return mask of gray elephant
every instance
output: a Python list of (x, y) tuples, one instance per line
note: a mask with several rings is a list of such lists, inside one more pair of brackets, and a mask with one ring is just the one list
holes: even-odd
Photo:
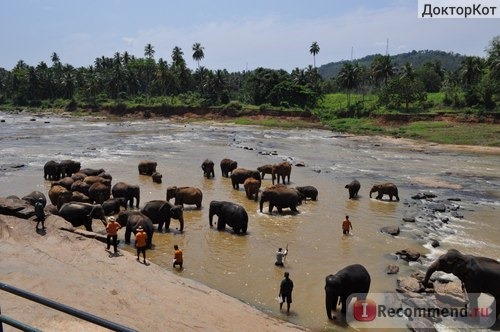
[(187, 187), (189, 186), (183, 187), (171, 186), (167, 188), (166, 195), (166, 200), (170, 202), (170, 199), (175, 198), (174, 204), (183, 206), (185, 204), (192, 205), (196, 205), (199, 210), (202, 205), (202, 200), (203, 196), (202, 192), (199, 188), (191, 187)]
[(302, 195), (302, 200), (305, 200), (309, 198), (314, 201), (316, 201), (318, 196), (318, 191), (316, 187), (312, 186), (298, 186), (294, 188)]
[(256, 201), (258, 200), (258, 196), (260, 189), (261, 185), (261, 181), (255, 179), (251, 177), (249, 177), (244, 181), (243, 185), (245, 189), (246, 195), (248, 199), (253, 199)]
[(360, 182), (357, 180), (352, 180), (349, 184), (345, 185), (345, 188), (348, 189), (349, 195), (349, 199), (353, 199), (358, 196), (358, 194), (360, 187)]
[(208, 177), (207, 178), (207, 179), (211, 177), (213, 178), (215, 177), (214, 170), (214, 163), (212, 160), (208, 159), (204, 160), (201, 166), (204, 176)]
[(71, 202), (77, 202), (92, 203), (92, 200), (86, 195), (80, 192), (76, 191), (72, 191), (71, 194)]
[(229, 177), (229, 173), (232, 173), (236, 168), (237, 170), (238, 165), (237, 161), (232, 160), (227, 158), (221, 160), (220, 165), (222, 176), (227, 178)]
[(277, 183), (280, 183), (280, 177), (282, 180), (281, 184), (285, 184), (285, 182), (286, 178), (289, 184), (290, 182), (290, 177), (292, 165), (288, 162), (283, 162), (278, 164), (273, 165), (272, 170), (272, 182), (274, 185), (276, 179)]
[(147, 248), (151, 248), (154, 229), (153, 223), (151, 219), (139, 211), (134, 211), (129, 210), (125, 211), (121, 211), (118, 215), (117, 218), (118, 223), (123, 227), (125, 227), (125, 242), (130, 245), (130, 239), (132, 233), (136, 234), (138, 226), (141, 226), (144, 230), (147, 235)]
[(103, 204), (104, 202), (105, 201), (109, 199), (111, 195), (111, 187), (108, 185), (101, 182), (96, 182), (91, 185), (89, 189), (88, 196), (91, 200), (93, 202), (94, 202), (98, 204)]
[(71, 190), (71, 187), (75, 181), (70, 177), (65, 177), (57, 181), (53, 182), (52, 181), (52, 185), (59, 185), (65, 187), (66, 189)]
[(225, 229), (226, 225), (233, 228), (233, 231), (237, 234), (244, 234), (247, 232), (248, 224), (248, 215), (244, 207), (238, 204), (230, 202), (224, 201), (211, 201), (209, 211), (209, 223), (211, 228), (213, 224), (213, 216), (217, 215), (218, 219), (217, 224), (217, 228), (220, 232)]
[(437, 271), (442, 271), (448, 273), (452, 273), (460, 279), (462, 283), (462, 290), (467, 292), (469, 299), (469, 308), (478, 308), (478, 298), (481, 292), (491, 295), (495, 299), (497, 320), (500, 313), (500, 263), (495, 259), (485, 257), (469, 255), (465, 255), (455, 249), (450, 249), (448, 252), (442, 255), (435, 261), (431, 265), (428, 269), (422, 284), (429, 287), (429, 280), (433, 273)]
[(99, 169), (88, 168), (84, 168), (79, 170), (79, 173), (82, 173), (88, 176), (98, 176), (103, 173), (105, 173), (105, 170), (101, 168)]
[(63, 204), (66, 203), (70, 202), (72, 198), (72, 192), (63, 187), (58, 185), (53, 185), (49, 190), (48, 195), (50, 200), (53, 205), (60, 209)]
[(75, 173), (79, 172), (81, 167), (81, 163), (76, 161), (70, 160), (63, 160), (60, 162), (60, 166), (62, 171), (62, 176), (65, 177), (70, 177)]
[(115, 199), (121, 197), (125, 198), (127, 204), (129, 204), (132, 208), (134, 205), (134, 198), (136, 201), (136, 207), (139, 208), (140, 200), (140, 187), (137, 185), (131, 185), (124, 182), (117, 182), (112, 188), (112, 194)]
[(49, 180), (58, 180), (61, 178), (62, 170), (60, 163), (56, 161), (52, 160), (49, 161), (44, 164), (44, 179)]
[(332, 320), (332, 311), (336, 311), (339, 301), (341, 305), (341, 313), (345, 314), (347, 309), (347, 300), (349, 296), (355, 293), (361, 293), (359, 300), (364, 300), (369, 291), (371, 281), (371, 277), (365, 267), (359, 264), (353, 264), (342, 269), (333, 275), (331, 274), (326, 277), (325, 282), (325, 305), (328, 318)]
[(89, 192), (90, 184), (87, 183), (83, 181), (83, 179), (81, 180), (76, 180), (71, 186), (71, 191), (75, 192), (76, 191), (77, 191), (86, 195), (87, 197), (89, 194)]
[(297, 206), (301, 204), (301, 198), (299, 192), (295, 189), (287, 187), (283, 185), (278, 185), (276, 186), (267, 187), (261, 194), (260, 201), (260, 212), (264, 211), (263, 210), (263, 206), (265, 202), (269, 202), (269, 212), (270, 214), (275, 206), (281, 215), (283, 208), (290, 208), (292, 212), (298, 213)]
[(370, 198), (372, 197), (372, 193), (377, 192), (378, 192), (376, 199), (381, 200), (384, 195), (388, 195), (391, 201), (392, 201), (393, 197), (395, 197), (397, 201), (399, 201), (398, 190), (397, 186), (395, 184), (391, 183), (384, 183), (382, 184), (378, 184), (374, 185), (370, 191)]
[[(92, 185), (96, 183), (100, 183), (104, 184), (108, 186), (111, 186), (111, 180), (103, 177), (99, 175), (95, 175), (91, 176), (87, 176), (82, 180), (86, 183), (90, 185)], [(101, 174), (103, 174), (102, 172)]]
[(142, 213), (147, 216), (152, 220), (153, 224), (158, 224), (158, 231), (162, 233), (163, 225), (165, 225), (165, 229), (168, 233), (171, 220), (171, 218), (179, 220), (179, 231), (182, 232), (184, 227), (183, 210), (182, 206), (178, 205), (174, 205), (167, 201), (161, 200), (153, 200), (146, 203), (145, 205), (141, 210)]
[(251, 177), (257, 180), (261, 180), (260, 173), (259, 171), (255, 170), (250, 170), (243, 168), (237, 168), (232, 172), (231, 177), (232, 185), (234, 189), (239, 189), (239, 184), (243, 184), (246, 179), (250, 177)]
[(32, 192), (22, 197), (21, 199), (28, 202), (30, 205), (34, 206), (36, 202), (38, 202), (41, 198), (42, 202), (44, 208), (45, 207), (47, 202), (46, 196), (41, 192), (37, 191), (32, 191)]
[(163, 177), (161, 173), (157, 172), (154, 172), (151, 176), (154, 183), (158, 183), (158, 184), (162, 183), (162, 177)]
[(144, 161), (140, 161), (138, 165), (138, 170), (140, 175), (146, 175), (150, 176), (154, 173), (156, 172), (157, 162), (148, 160), (142, 160)]
[(95, 205), (86, 203), (76, 202), (70, 202), (62, 205), (58, 212), (60, 216), (69, 222), (75, 227), (84, 226), (87, 231), (92, 231), (92, 219), (99, 219), (106, 225), (105, 215), (102, 206), (98, 204)]
[(117, 198), (110, 198), (103, 202), (102, 205), (103, 208), (106, 216), (110, 215), (115, 214), (120, 212), (121, 208), (122, 207), (126, 208), (127, 207), (127, 203), (125, 199), (126, 198), (121, 197)]
[(257, 167), (257, 169), (261, 174), (261, 179), (264, 179), (266, 173), (267, 174), (272, 174), (273, 165), (271, 164), (267, 164)]

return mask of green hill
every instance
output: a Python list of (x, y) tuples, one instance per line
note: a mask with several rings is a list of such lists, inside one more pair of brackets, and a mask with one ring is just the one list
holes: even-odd
[[(460, 54), (433, 50), (429, 50), (417, 51), (413, 50), (412, 52), (403, 53), (391, 56), (392, 61), (396, 67), (401, 67), (407, 62), (409, 62), (416, 68), (429, 61), (440, 61), (443, 69), (453, 71), (457, 69), (460, 65), (465, 56)], [(318, 67), (318, 70), (321, 76), (326, 79), (337, 76), (344, 63), (349, 62), (349, 60), (341, 60), (343, 61), (333, 62)], [(353, 60), (361, 65), (369, 67), (377, 54), (369, 55), (362, 58)]]

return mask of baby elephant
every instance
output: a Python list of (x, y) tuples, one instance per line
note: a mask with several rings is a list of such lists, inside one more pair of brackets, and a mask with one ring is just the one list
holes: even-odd
[(374, 185), (370, 191), (370, 198), (372, 197), (372, 193), (377, 192), (378, 192), (376, 199), (381, 200), (384, 195), (388, 195), (390, 199), (391, 202), (394, 196), (398, 202), (399, 201), (398, 190), (397, 186), (395, 184), (391, 183), (385, 183), (383, 184), (378, 184)]
[(353, 180), (348, 184), (344, 187), (349, 190), (349, 199), (352, 199), (358, 196), (358, 194), (360, 187), (360, 182), (357, 180)]
[(300, 194), (301, 195), (303, 200), (309, 198), (314, 201), (318, 200), (317, 199), (318, 193), (317, 187), (316, 189), (314, 186), (300, 186), (296, 187), (296, 189)]

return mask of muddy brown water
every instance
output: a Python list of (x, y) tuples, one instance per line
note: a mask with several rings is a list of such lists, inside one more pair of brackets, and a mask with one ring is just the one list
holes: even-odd
[[(51, 183), (43, 179), (43, 166), (46, 161), (69, 159), (80, 161), (83, 167), (103, 168), (113, 175), (113, 183), (122, 181), (141, 185), (141, 206), (151, 199), (165, 199), (166, 188), (171, 185), (199, 187), (203, 192), (203, 207), (185, 206), (185, 228), (182, 234), (177, 231), (178, 223), (173, 219), (170, 233), (153, 235), (154, 249), (147, 252), (151, 261), (180, 276), (197, 280), (251, 305), (273, 316), (316, 330), (346, 329), (345, 325), (328, 321), (324, 306), (324, 278), (349, 264), (360, 263), (366, 267), (372, 276), (371, 292), (394, 291), (398, 275), (385, 275), (386, 265), (395, 264), (400, 267), (399, 275), (408, 275), (412, 272), (425, 269), (431, 260), (452, 247), (467, 253), (500, 258), (500, 233), (498, 213), (500, 206), (500, 155), (450, 151), (419, 147), (374, 137), (351, 137), (323, 130), (285, 130), (211, 123), (176, 124), (167, 120), (121, 121), (13, 114), (0, 113), (0, 151), (0, 196), (16, 195), (22, 196), (35, 189), (47, 193)], [(240, 167), (255, 169), (260, 165), (288, 160), (293, 164), (304, 163), (305, 167), (293, 166), (290, 186), (313, 185), (319, 190), (319, 201), (308, 201), (299, 207), (300, 214), (293, 215), (286, 210), (284, 214), (268, 213), (266, 203), (263, 214), (259, 212), (258, 203), (247, 199), (242, 186), (237, 190), (232, 189), (230, 179), (222, 177), (218, 163), (224, 158), (236, 159)], [(439, 199), (456, 198), (462, 218), (446, 216), (450, 221), (431, 234), (416, 223), (404, 223), (401, 218), (415, 212), (411, 196), (421, 191), (432, 191)], [(208, 205), (211, 200), (226, 200), (243, 204), (249, 215), (248, 234), (236, 237), (231, 231), (219, 232), (208, 225)], [(276, 299), (283, 271), (288, 271), (295, 284), (291, 316), (281, 313)], [(369, 190), (372, 184), (392, 181), (399, 186), (400, 202), (378, 201), (369, 197)], [(150, 177), (138, 175), (137, 165), (143, 158), (158, 161), (157, 170), (163, 174), (163, 184), (154, 184)], [(428, 256), (419, 263), (409, 263), (397, 259), (395, 252), (408, 247)], [(184, 271), (174, 271), (171, 267), (174, 243), (184, 250)], [(216, 163), (216, 177), (208, 180), (202, 176), (201, 163), (207, 157)], [(359, 198), (351, 201), (344, 186), (356, 177), (361, 183)], [(275, 250), (288, 245), (289, 251), (284, 268), (274, 267)], [(342, 238), (341, 223), (347, 213), (354, 227), (352, 236)], [(401, 235), (394, 237), (381, 233), (379, 228), (395, 224), (401, 228)], [(438, 239), (441, 245), (437, 248), (430, 247), (430, 238)], [(263, 181), (263, 187), (272, 183), (268, 174)], [(134, 250), (121, 242), (121, 249)]]

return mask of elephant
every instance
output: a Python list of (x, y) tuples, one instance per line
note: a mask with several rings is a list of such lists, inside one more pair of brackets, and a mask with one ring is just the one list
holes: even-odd
[(83, 181), (88, 184), (91, 185), (92, 185), (95, 183), (100, 183), (104, 184), (108, 186), (111, 186), (111, 180), (109, 179), (107, 179), (99, 175), (94, 175), (96, 176), (89, 176), (85, 177)]
[(229, 177), (229, 173), (232, 173), (236, 168), (237, 170), (238, 165), (237, 161), (232, 160), (227, 158), (221, 160), (220, 165), (222, 176), (227, 178)]
[(125, 227), (125, 242), (130, 245), (131, 232), (135, 235), (138, 227), (141, 226), (147, 234), (147, 248), (151, 248), (154, 229), (153, 223), (151, 219), (139, 211), (134, 211), (129, 210), (125, 211), (122, 211), (118, 214), (117, 219), (118, 223), (123, 227)]
[(185, 204), (196, 205), (199, 210), (202, 205), (202, 200), (203, 196), (202, 192), (199, 188), (191, 187), (183, 187), (171, 186), (167, 188), (166, 195), (166, 201), (170, 201), (170, 199), (175, 198), (174, 204), (183, 206)]
[(71, 190), (71, 187), (74, 182), (73, 178), (69, 177), (65, 177), (57, 181), (53, 182), (52, 181), (52, 185), (59, 185), (64, 187), (69, 190)]
[(60, 209), (63, 204), (66, 203), (70, 202), (72, 198), (72, 192), (63, 187), (58, 185), (53, 185), (49, 190), (48, 195), (50, 200), (53, 205)]
[(65, 177), (70, 177), (75, 173), (79, 172), (81, 167), (81, 163), (76, 161), (70, 160), (61, 160), (60, 164), (62, 171), (62, 176)]
[(290, 177), (292, 165), (288, 162), (284, 162), (277, 164), (273, 165), (272, 170), (272, 183), (274, 184), (276, 179), (278, 184), (279, 182), (280, 184), (280, 176), (283, 184), (285, 184), (285, 179), (287, 178), (288, 183), (290, 183)]
[(269, 202), (269, 212), (270, 214), (275, 206), (276, 206), (279, 213), (281, 214), (283, 208), (290, 208), (292, 212), (298, 213), (297, 206), (301, 204), (301, 199), (298, 191), (292, 188), (288, 188), (283, 185), (268, 187), (261, 193), (260, 204), (260, 212), (264, 211), (263, 210), (263, 206), (265, 202)]
[(214, 162), (211, 160), (208, 159), (204, 160), (201, 166), (202, 169), (204, 174), (207, 178), (207, 179), (211, 177), (215, 177), (214, 170)]
[(78, 191), (72, 191), (71, 194), (71, 202), (77, 202), (92, 203), (91, 199), (86, 195)]
[(153, 181), (154, 182), (159, 184), (162, 183), (162, 174), (158, 172), (154, 172), (151, 176)]
[(345, 267), (333, 275), (331, 274), (326, 277), (325, 282), (325, 305), (328, 319), (332, 319), (332, 311), (336, 311), (339, 300), (341, 305), (341, 313), (345, 314), (347, 309), (347, 300), (350, 295), (356, 293), (362, 294), (359, 299), (364, 300), (369, 291), (371, 281), (371, 277), (365, 267), (359, 264), (354, 264)]
[(318, 189), (313, 186), (297, 186), (295, 189), (302, 195), (302, 199), (304, 200), (308, 198), (309, 198), (314, 201), (316, 201), (318, 196)]
[(481, 292), (491, 295), (495, 299), (497, 320), (500, 313), (500, 263), (495, 259), (480, 256), (466, 255), (455, 249), (449, 249), (446, 253), (441, 256), (429, 266), (424, 279), (422, 283), (425, 287), (429, 287), (429, 279), (435, 271), (442, 271), (448, 273), (452, 273), (460, 279), (462, 283), (462, 290), (467, 292), (469, 299), (469, 308), (478, 308), (478, 298)]
[(257, 180), (261, 180), (260, 174), (259, 171), (255, 170), (250, 170), (243, 168), (237, 168), (232, 172), (231, 177), (232, 185), (234, 189), (239, 189), (239, 184), (243, 184), (246, 179), (250, 177), (251, 177)]
[(397, 201), (399, 201), (398, 190), (396, 185), (392, 183), (385, 183), (381, 184), (377, 184), (372, 187), (370, 191), (370, 198), (372, 197), (372, 193), (377, 192), (378, 192), (378, 194), (375, 199), (381, 200), (384, 194), (389, 196), (391, 201), (392, 201), (393, 196), (395, 197)]
[(217, 229), (220, 231), (224, 230), (226, 225), (232, 227), (235, 234), (244, 234), (247, 232), (248, 222), (248, 215), (244, 207), (238, 204), (226, 201), (211, 201), (209, 211), (209, 223), (211, 228), (213, 224), (213, 216), (217, 215), (218, 219), (217, 224)]
[(77, 191), (86, 195), (87, 197), (89, 194), (89, 192), (90, 184), (87, 183), (82, 180), (76, 180), (71, 186), (71, 191), (75, 192), (76, 191)]
[(272, 164), (268, 164), (258, 167), (257, 169), (261, 174), (261, 179), (264, 179), (265, 174), (272, 174), (272, 170), (273, 166)]
[(119, 213), (122, 207), (126, 208), (127, 207), (126, 200), (122, 197), (118, 197), (120, 198), (110, 198), (103, 202), (102, 204), (103, 210), (104, 208), (105, 215), (109, 215)]
[(58, 180), (61, 178), (62, 170), (60, 163), (53, 160), (49, 160), (51, 161), (46, 162), (44, 166), (44, 179), (49, 180)]
[(103, 204), (103, 202), (109, 199), (111, 195), (111, 189), (110, 185), (105, 184), (101, 182), (95, 182), (90, 186), (89, 191), (89, 198), (94, 202), (98, 204)]
[(258, 200), (258, 196), (261, 185), (261, 181), (255, 179), (251, 177), (249, 177), (244, 181), (243, 185), (245, 189), (246, 195), (248, 199), (252, 199), (252, 198), (256, 201)]
[(95, 205), (86, 203), (76, 202), (72, 202), (68, 203), (64, 203), (59, 210), (59, 215), (69, 222), (74, 226), (72, 227), (85, 226), (86, 231), (92, 231), (92, 219), (99, 219), (106, 225), (105, 215), (102, 206), (98, 204)]
[(140, 175), (146, 175), (150, 176), (154, 173), (156, 172), (157, 162), (148, 160), (142, 160), (144, 161), (140, 161), (138, 165), (138, 170)]
[(136, 206), (138, 209), (140, 202), (140, 187), (137, 185), (131, 185), (124, 182), (117, 182), (112, 188), (112, 194), (114, 198), (123, 197), (130, 206), (133, 207), (134, 199), (136, 200)]
[(86, 174), (81, 172), (76, 172), (78, 173), (74, 173), (71, 177), (75, 182), (78, 181), (83, 181), (87, 176)]
[(358, 194), (360, 187), (360, 182), (357, 180), (352, 180), (349, 184), (345, 185), (345, 188), (348, 189), (349, 193), (349, 199), (352, 199), (358, 196)]
[(47, 202), (46, 196), (41, 192), (37, 191), (32, 191), (32, 192), (22, 197), (21, 199), (27, 202), (31, 205), (34, 206), (36, 202), (38, 202), (41, 198), (42, 200), (43, 207), (45, 207)]
[(162, 233), (163, 226), (165, 223), (165, 229), (168, 233), (171, 220), (171, 218), (179, 220), (179, 231), (182, 232), (184, 227), (183, 210), (182, 206), (178, 205), (174, 205), (167, 201), (161, 200), (153, 200), (146, 203), (144, 207), (141, 210), (141, 212), (152, 220), (153, 224), (158, 224), (158, 231)]
[(88, 176), (97, 176), (101, 174), (101, 173), (105, 173), (105, 170), (101, 168), (101, 169), (86, 168), (78, 170), (81, 173), (83, 173)]

